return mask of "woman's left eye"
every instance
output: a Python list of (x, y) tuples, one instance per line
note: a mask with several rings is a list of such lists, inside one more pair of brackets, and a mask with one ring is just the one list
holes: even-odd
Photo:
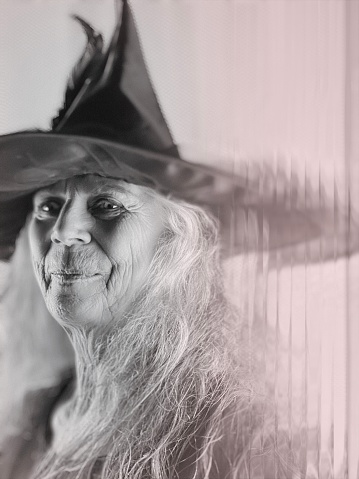
[(119, 203), (112, 200), (106, 199), (99, 199), (92, 204), (90, 208), (91, 213), (96, 216), (101, 217), (114, 217), (119, 215), (125, 212), (126, 210), (123, 205)]

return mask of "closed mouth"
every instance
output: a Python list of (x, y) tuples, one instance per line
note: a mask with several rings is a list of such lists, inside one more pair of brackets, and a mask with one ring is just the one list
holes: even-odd
[(50, 273), (50, 277), (55, 277), (63, 281), (68, 281), (85, 280), (89, 279), (94, 278), (101, 275), (98, 273), (87, 273), (79, 272), (59, 271), (55, 271)]
[(91, 273), (93, 274), (87, 273), (72, 272), (64, 271), (53, 271), (51, 274), (55, 276), (65, 276), (74, 277), (81, 276), (87, 278), (88, 278), (92, 276), (95, 276), (99, 273)]

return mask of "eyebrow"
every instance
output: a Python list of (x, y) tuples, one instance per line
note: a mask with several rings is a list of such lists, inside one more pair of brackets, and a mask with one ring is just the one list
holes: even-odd
[(122, 187), (122, 185), (109, 185), (103, 184), (105, 185), (99, 185), (94, 188), (92, 192), (92, 195), (110, 194), (111, 193), (115, 195), (119, 195), (124, 196), (129, 199), (138, 198), (138, 195)]
[[(119, 180), (114, 179), (110, 178), (106, 178), (110, 183), (105, 183), (94, 185), (93, 189), (91, 193), (93, 195), (106, 194), (108, 193), (125, 195), (125, 196), (134, 198), (138, 195), (128, 190), (125, 185), (117, 183)], [(39, 195), (50, 195), (54, 194), (55, 195), (58, 193), (57, 188), (57, 184), (55, 183), (35, 192), (34, 196)]]
[(120, 185), (101, 184), (97, 186), (95, 186), (93, 191), (97, 193), (98, 192), (110, 192), (108, 191), (115, 192), (126, 193), (126, 194), (130, 193), (129, 191), (124, 188)]

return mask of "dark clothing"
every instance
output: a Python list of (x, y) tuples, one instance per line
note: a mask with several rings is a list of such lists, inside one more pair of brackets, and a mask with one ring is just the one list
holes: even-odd
[[(25, 398), (26, 410), (26, 421), (21, 432), (15, 436), (8, 437), (1, 450), (0, 463), (0, 479), (29, 479), (35, 466), (39, 462), (49, 446), (52, 438), (51, 423), (51, 418), (54, 411), (59, 405), (70, 397), (73, 391), (74, 380), (72, 374), (67, 373), (62, 379), (59, 385), (29, 393)], [(290, 476), (300, 478), (300, 474), (295, 475), (293, 470), (289, 471), (287, 465), (275, 465), (281, 455), (284, 459), (288, 455), (288, 451), (284, 454), (273, 454), (273, 448), (269, 447), (265, 453), (258, 453), (251, 454), (250, 469), (244, 468), (237, 479), (254, 479), (258, 477), (268, 479), (284, 479)], [(233, 448), (230, 438), (230, 434), (217, 444), (210, 479), (226, 479), (234, 477), (228, 452)], [(179, 479), (187, 479), (192, 478), (195, 471), (193, 466), (197, 456), (196, 447), (186, 453), (187, 460), (183, 461), (181, 471), (177, 470)], [(90, 477), (94, 479), (100, 478), (101, 460), (96, 463), (96, 472), (92, 469)], [(294, 458), (289, 458), (290, 464)], [(201, 479), (196, 474), (196, 479)], [(86, 479), (90, 478), (87, 473)]]
[(34, 466), (45, 452), (51, 441), (52, 432), (51, 434), (50, 420), (54, 409), (69, 396), (73, 382), (73, 376), (70, 372), (65, 374), (60, 382), (57, 386), (39, 390), (29, 393), (26, 397), (24, 403), (26, 408), (25, 413), (26, 419), (22, 431), (17, 435), (8, 437), (2, 446), (0, 454), (0, 475), (1, 479), (29, 479)]

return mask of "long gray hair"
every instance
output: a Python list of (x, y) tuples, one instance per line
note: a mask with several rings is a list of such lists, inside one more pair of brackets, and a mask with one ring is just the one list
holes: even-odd
[(205, 479), (216, 477), (236, 478), (246, 462), (244, 432), (242, 425), (244, 413), (253, 395), (254, 378), (249, 376), (246, 361), (248, 353), (242, 346), (241, 320), (225, 298), (220, 263), (218, 228), (214, 220), (201, 208), (181, 202), (163, 198), (164, 205), (168, 212), (168, 221), (147, 275), (145, 284), (124, 317), (120, 318), (104, 330), (99, 329), (85, 330), (72, 324), (66, 327), (76, 358), (76, 384), (72, 397), (55, 411), (52, 418), (53, 439), (50, 447), (40, 461), (32, 477), (37, 479), (98, 477), (105, 479), (159, 479), (179, 477)]

